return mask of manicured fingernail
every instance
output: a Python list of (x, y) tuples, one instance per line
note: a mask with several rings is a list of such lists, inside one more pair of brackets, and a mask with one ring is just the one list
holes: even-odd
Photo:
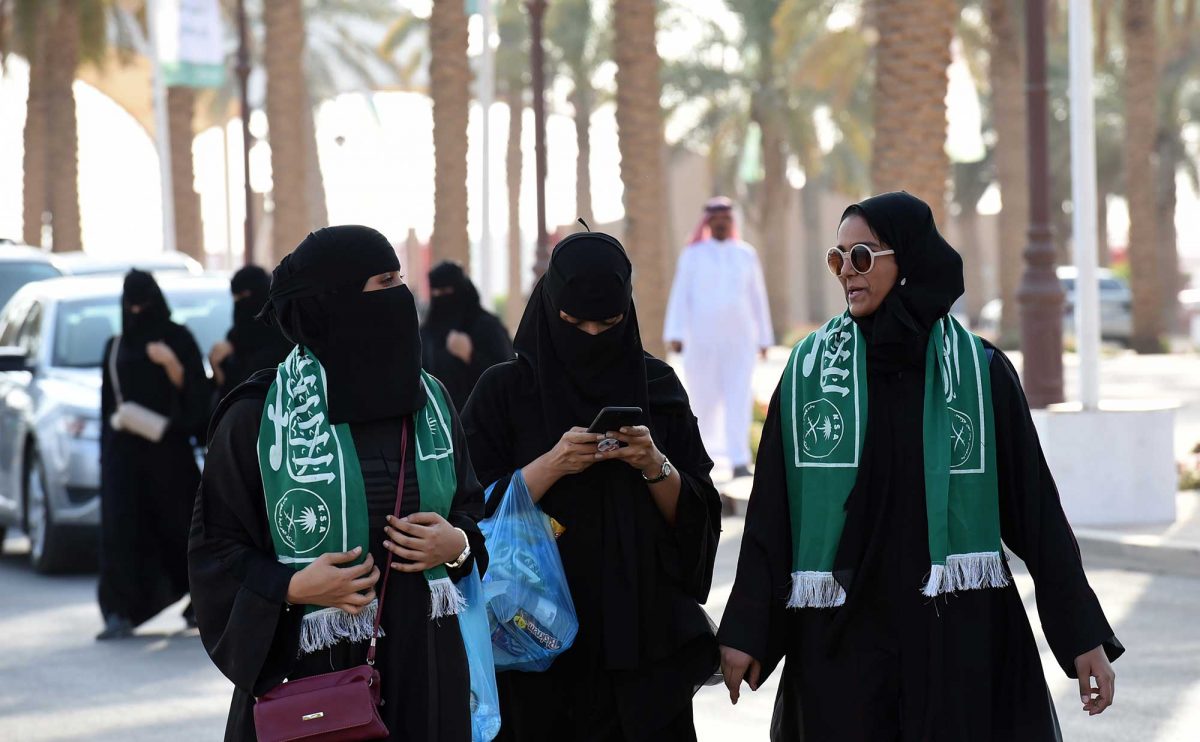
[(355, 554), (361, 552), (362, 548), (361, 546), (357, 546), (352, 550)]
[(1089, 704), (1090, 700), (1090, 698), (1089, 697), (1085, 695), (1081, 695), (1081, 702), (1086, 705), (1085, 706)]

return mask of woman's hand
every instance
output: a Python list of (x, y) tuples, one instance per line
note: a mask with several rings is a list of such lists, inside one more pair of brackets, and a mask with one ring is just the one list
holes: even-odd
[(173, 385), (178, 388), (182, 388), (184, 380), (184, 367), (174, 352), (165, 342), (158, 341), (148, 343), (146, 347), (147, 356), (151, 361), (164, 369)]
[(374, 587), (381, 573), (374, 563), (373, 557), (369, 554), (363, 564), (345, 567), (339, 566), (357, 559), (363, 547), (356, 547), (348, 552), (324, 554), (291, 578), (287, 594), (287, 602), (296, 605), (312, 605), (337, 608), (355, 616), (376, 598)]
[(231, 343), (227, 340), (222, 340), (214, 344), (209, 354), (209, 362), (212, 369), (214, 378), (218, 384), (224, 384), (224, 373), (221, 367), (224, 361), (234, 353), (234, 349)]
[(522, 471), (532, 500), (537, 503), (556, 482), (563, 477), (582, 472), (596, 462), (597, 445), (603, 436), (588, 432), (585, 428), (577, 426), (565, 432), (552, 449), (525, 466)]
[(466, 547), (462, 533), (456, 529), (441, 516), (431, 512), (424, 512), (398, 519), (393, 516), (386, 517), (389, 525), (384, 528), (387, 538), (383, 545), (395, 555), (413, 562), (409, 564), (393, 561), (392, 568), (401, 572), (416, 573), (440, 565), (455, 561)]
[(732, 704), (736, 705), (740, 696), (740, 686), (744, 678), (753, 692), (758, 690), (761, 671), (761, 663), (748, 654), (731, 647), (720, 646), (720, 661), (722, 673)]
[(451, 330), (447, 336), (446, 347), (447, 351), (464, 363), (470, 364), (473, 356), (473, 344), (470, 335), (456, 330)]
[(619, 432), (609, 433), (604, 437), (613, 438), (629, 445), (609, 451), (595, 454), (594, 458), (598, 461), (615, 459), (624, 461), (632, 467), (642, 472), (646, 478), (653, 479), (659, 476), (665, 457), (657, 448), (650, 434), (649, 428), (645, 426), (635, 426), (631, 427), (622, 427)]
[[(1113, 704), (1115, 691), (1115, 674), (1103, 646), (1099, 646), (1076, 658), (1075, 663), (1083, 708), (1091, 717), (1100, 714)], [(1091, 683), (1093, 677), (1099, 687), (1093, 687)]]

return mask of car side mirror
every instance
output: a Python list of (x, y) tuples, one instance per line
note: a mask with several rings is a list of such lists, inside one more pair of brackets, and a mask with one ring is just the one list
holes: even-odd
[(25, 348), (10, 346), (0, 346), (0, 372), (20, 371), (24, 371), (28, 370), (28, 360)]

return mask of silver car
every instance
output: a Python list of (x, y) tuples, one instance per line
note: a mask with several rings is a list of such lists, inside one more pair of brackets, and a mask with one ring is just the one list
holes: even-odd
[[(101, 367), (104, 344), (120, 329), (122, 276), (102, 277), (66, 277), (27, 284), (13, 296), (0, 317), (0, 542), (6, 527), (19, 527), (31, 537), (31, 563), (40, 573), (92, 565), (100, 516), (99, 463)], [(203, 353), (224, 335), (231, 321), (232, 301), (227, 278), (162, 273), (156, 277), (172, 308), (172, 319), (189, 327)]]

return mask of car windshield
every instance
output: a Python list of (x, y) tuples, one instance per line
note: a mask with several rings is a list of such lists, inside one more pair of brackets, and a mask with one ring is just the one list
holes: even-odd
[(0, 309), (4, 306), (16, 291), (26, 284), (35, 281), (42, 280), (59, 276), (60, 272), (53, 266), (47, 263), (33, 262), (4, 261), (0, 263)]
[[(105, 342), (119, 332), (121, 323), (120, 297), (114, 296), (62, 302), (58, 307), (52, 364), (57, 367), (89, 368), (101, 366)], [(172, 310), (172, 320), (188, 327), (203, 353), (225, 335), (231, 322), (232, 298), (228, 291), (222, 290), (165, 291)]]

